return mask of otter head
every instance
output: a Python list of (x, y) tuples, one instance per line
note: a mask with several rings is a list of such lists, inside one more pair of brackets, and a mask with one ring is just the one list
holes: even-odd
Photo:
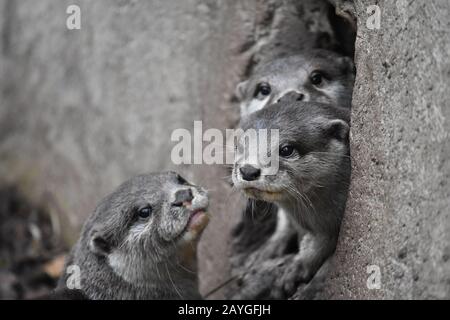
[(354, 80), (354, 65), (351, 59), (328, 50), (315, 49), (296, 55), (277, 59), (261, 65), (251, 77), (237, 86), (236, 95), (240, 102), (241, 118), (276, 102), (288, 92), (295, 93), (298, 101), (311, 101), (337, 105), (350, 108), (352, 91)]
[(191, 252), (186, 258), (186, 251), (195, 248), (195, 243), (208, 222), (206, 211), (208, 204), (207, 192), (203, 189), (189, 183), (179, 175), (173, 172), (142, 175), (133, 178), (119, 186), (117, 190), (102, 201), (85, 225), (82, 237), (82, 243), (100, 262), (105, 264), (121, 277), (130, 282), (137, 282), (155, 277), (157, 265), (169, 261), (173, 263), (192, 263), (181, 260), (185, 258), (194, 259), (196, 254)]
[(261, 129), (279, 129), (279, 140), (266, 148), (258, 147), (258, 152), (269, 150), (273, 154), (278, 153), (278, 170), (274, 172), (268, 172), (269, 167), (261, 165), (260, 159), (268, 156), (264, 154), (258, 154), (258, 157), (250, 157), (251, 163), (243, 155), (246, 149), (252, 142), (247, 140), (239, 139), (232, 175), (234, 186), (243, 191), (248, 197), (275, 203), (282, 206), (307, 200), (312, 193), (325, 186), (339, 183), (343, 169), (349, 170), (348, 163), (348, 135), (349, 131), (348, 118), (348, 110), (318, 103), (296, 101), (295, 97), (286, 96), (277, 103), (252, 114), (242, 123), (241, 128), (246, 132), (250, 129), (255, 129), (259, 140), (253, 143), (260, 144), (259, 134)]

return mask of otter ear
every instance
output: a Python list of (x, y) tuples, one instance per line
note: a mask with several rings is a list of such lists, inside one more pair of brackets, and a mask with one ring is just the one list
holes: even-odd
[(244, 99), (247, 89), (248, 84), (248, 80), (241, 82), (236, 86), (235, 93), (236, 98), (240, 101), (241, 101)]
[(344, 121), (339, 119), (335, 119), (330, 121), (329, 121), (327, 125), (326, 130), (330, 137), (332, 137), (340, 141), (344, 141), (348, 139), (349, 133), (349, 125)]
[(97, 255), (104, 256), (105, 256), (110, 253), (111, 249), (111, 246), (109, 242), (105, 236), (99, 231), (93, 231), (90, 237), (89, 246), (90, 250)]

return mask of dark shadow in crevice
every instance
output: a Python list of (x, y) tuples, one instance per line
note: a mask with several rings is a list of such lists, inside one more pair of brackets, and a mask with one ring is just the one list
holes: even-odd
[(337, 41), (337, 45), (334, 49), (334, 51), (353, 58), (354, 57), (356, 34), (356, 28), (354, 27), (355, 23), (347, 19), (336, 14), (336, 10), (334, 6), (330, 5), (328, 16), (330, 23), (335, 35)]

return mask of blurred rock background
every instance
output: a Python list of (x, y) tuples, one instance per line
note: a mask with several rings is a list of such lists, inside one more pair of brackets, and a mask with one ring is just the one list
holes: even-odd
[[(446, 1), (376, 1), (251, 0), (241, 1), (197, 0), (175, 1), (0, 0), (0, 186), (13, 186), (23, 201), (51, 216), (51, 232), (62, 249), (71, 245), (76, 238), (84, 220), (101, 198), (130, 176), (146, 171), (177, 170), (190, 180), (211, 190), (213, 218), (202, 239), (199, 250), (200, 287), (203, 294), (229, 278), (229, 231), (239, 217), (244, 199), (232, 191), (227, 180), (227, 167), (202, 165), (174, 166), (170, 160), (172, 130), (179, 128), (193, 129), (193, 120), (203, 120), (203, 128), (231, 128), (237, 123), (238, 111), (234, 98), (234, 87), (263, 59), (311, 47), (326, 47), (353, 55), (352, 21), (357, 29), (354, 55), (357, 71), (352, 116), (352, 143), (353, 177), (350, 197), (337, 252), (323, 298), (450, 298), (449, 132), (450, 34), (450, 4)], [(68, 30), (66, 9), (71, 3), (81, 7), (81, 30)], [(380, 29), (369, 29), (365, 23), (372, 14), (366, 8), (376, 3), (381, 11)], [(369, 289), (367, 267), (377, 265), (381, 271), (380, 289)], [(11, 221), (11, 212), (1, 222)], [(50, 261), (60, 253), (56, 249)], [(214, 297), (223, 297), (219, 290)]]

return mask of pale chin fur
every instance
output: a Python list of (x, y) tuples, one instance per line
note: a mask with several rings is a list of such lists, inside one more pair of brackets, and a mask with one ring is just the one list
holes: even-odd
[(267, 202), (276, 203), (280, 202), (284, 198), (282, 192), (270, 192), (252, 188), (247, 188), (249, 189), (244, 189), (244, 193), (250, 198), (252, 198), (258, 200), (262, 200)]
[[(189, 209), (191, 212), (198, 211), (197, 216), (193, 216), (188, 222), (187, 228), (179, 240), (181, 244), (192, 242), (198, 240), (198, 239), (209, 222), (210, 215), (206, 212), (209, 204), (209, 201), (207, 195), (203, 195), (199, 193), (195, 189), (195, 196)], [(195, 220), (193, 225), (191, 219), (196, 217), (196, 222)]]
[(270, 100), (270, 96), (263, 100), (253, 99), (248, 103), (244, 102), (240, 103), (241, 118), (245, 117), (251, 114), (264, 108), (268, 104)]
[(277, 203), (284, 199), (284, 194), (283, 190), (276, 188), (272, 185), (260, 180), (256, 181), (248, 182), (241, 179), (235, 171), (232, 176), (233, 183), (236, 188), (244, 192), (247, 197), (259, 200), (263, 200), (268, 202)]
[(153, 270), (153, 267), (157, 264), (151, 260), (148, 256), (145, 260), (149, 263), (145, 263), (142, 259), (138, 264), (133, 263), (134, 260), (129, 258), (130, 252), (123, 253), (119, 250), (115, 250), (107, 256), (109, 265), (115, 273), (128, 283), (135, 284), (140, 284), (151, 283), (157, 279), (157, 270)]
[(205, 229), (209, 222), (210, 217), (208, 213), (202, 211), (196, 214), (199, 215), (195, 217), (196, 221), (192, 224), (188, 221), (189, 224), (187, 228), (184, 232), (180, 239), (179, 238), (178, 243), (181, 245), (191, 243), (198, 240), (204, 229)]

